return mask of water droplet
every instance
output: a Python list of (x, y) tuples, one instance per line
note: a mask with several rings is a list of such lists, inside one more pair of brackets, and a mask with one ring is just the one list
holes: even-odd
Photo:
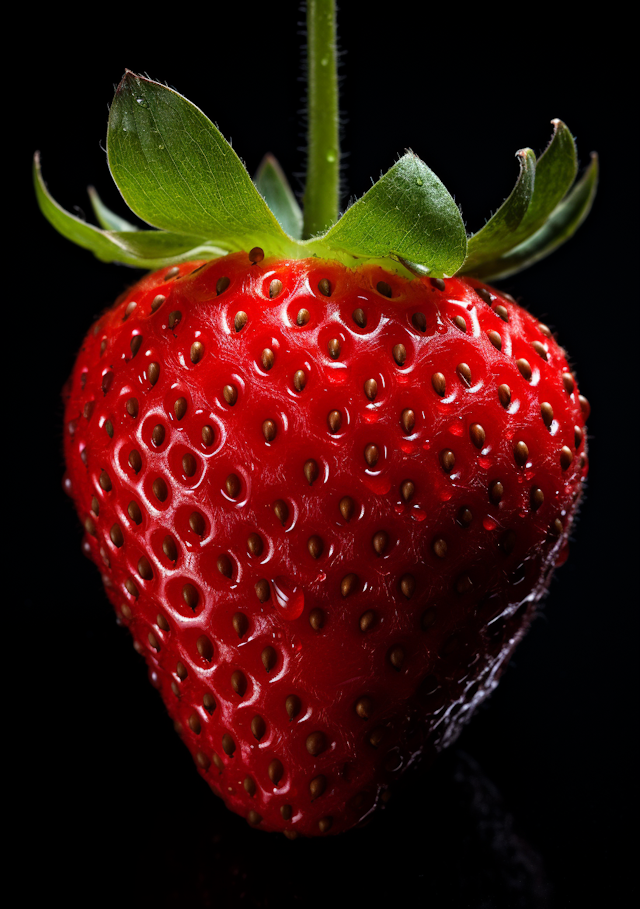
[(146, 109), (150, 108), (149, 107), (149, 104), (147, 100), (143, 98), (136, 98), (136, 102), (142, 107)]
[(418, 177), (416, 179), (416, 185), (421, 186), (423, 186), (423, 182), (422, 178)]
[(425, 511), (417, 506), (412, 507), (411, 515), (412, 519), (418, 522), (422, 522), (426, 519), (427, 515)]
[(333, 151), (328, 151), (326, 154), (326, 159), (328, 163), (334, 163), (336, 160), (336, 153)]
[(492, 531), (496, 529), (497, 524), (490, 516), (484, 516), (482, 523), (484, 528), (488, 531)]
[(302, 614), (304, 607), (304, 593), (302, 589), (289, 578), (282, 576), (278, 576), (273, 581), (273, 589), (275, 596), (275, 605), (280, 615), (287, 620), (295, 620)]

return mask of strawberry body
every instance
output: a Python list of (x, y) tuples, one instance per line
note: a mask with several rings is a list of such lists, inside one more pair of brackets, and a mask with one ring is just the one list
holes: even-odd
[(507, 297), (473, 279), (409, 280), (371, 263), (355, 269), (317, 259), (265, 259), (238, 252), (208, 263), (188, 263), (147, 275), (98, 320), (88, 334), (65, 392), (67, 484), (85, 528), (85, 550), (99, 567), (119, 619), (127, 624), (174, 721), (204, 778), (231, 808), (262, 829), (309, 835), (343, 832), (363, 820), (379, 802), (391, 782), (421, 755), (433, 754), (450, 743), (481, 700), (490, 692), (532, 617), (555, 564), (562, 560), (587, 467), (584, 424), (588, 407), (550, 330)]

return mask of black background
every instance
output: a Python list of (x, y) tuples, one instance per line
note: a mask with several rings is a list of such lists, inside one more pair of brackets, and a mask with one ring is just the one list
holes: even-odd
[(10, 657), (8, 733), (14, 759), (16, 875), (32, 900), (63, 898), (65, 906), (98, 905), (115, 895), (120, 905), (183, 907), (322, 905), (417, 906), (487, 909), (629, 905), (637, 808), (637, 466), (637, 281), (633, 267), (630, 172), (633, 168), (624, 33), (600, 21), (586, 38), (577, 11), (511, 9), (508, 16), (406, 2), (383, 14), (365, 13), (370, 4), (345, 4), (340, 19), (345, 200), (361, 193), (409, 147), (435, 171), (460, 203), (469, 230), (477, 230), (510, 191), (518, 173), (515, 150), (528, 144), (539, 154), (550, 139), (552, 117), (564, 119), (576, 137), (583, 167), (594, 148), (601, 154), (602, 179), (593, 212), (576, 236), (551, 258), (500, 284), (557, 331), (576, 368), (581, 390), (591, 401), (589, 484), (567, 564), (557, 574), (544, 607), (497, 691), (454, 747), (429, 773), (414, 772), (380, 816), (365, 829), (321, 842), (293, 841), (252, 830), (210, 794), (173, 729), (125, 630), (117, 627), (96, 570), (80, 553), (81, 527), (61, 487), (61, 389), (89, 323), (139, 274), (124, 267), (103, 264), (58, 236), (38, 212), (30, 185), (30, 155), (40, 149), (45, 180), (61, 205), (90, 212), (85, 186), (95, 183), (106, 203), (123, 213), (103, 152), (109, 101), (125, 67), (166, 82), (204, 109), (254, 172), (265, 150), (273, 151), (301, 190), (304, 94), (300, 51), (303, 14), (296, 3), (247, 4), (224, 10), (215, 7), (90, 13), (70, 24), (62, 16), (24, 24), (19, 42), (21, 64), (7, 72), (7, 95), (15, 112), (5, 140), (12, 148), (21, 203), (4, 214), (16, 233), (16, 249), (6, 248), (4, 331), (12, 334), (12, 387), (5, 390), (6, 495), (18, 495), (4, 522), (19, 535), (5, 551), (8, 576), (19, 582), (6, 604), (15, 628), (4, 648)]

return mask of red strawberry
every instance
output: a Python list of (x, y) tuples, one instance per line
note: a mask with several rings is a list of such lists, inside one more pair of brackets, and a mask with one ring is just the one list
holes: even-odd
[[(203, 776), (230, 807), (260, 829), (307, 835), (341, 832), (361, 822), (385, 796), (390, 783), (422, 754), (433, 754), (452, 742), (479, 702), (493, 689), (565, 550), (587, 466), (584, 425), (588, 410), (562, 351), (548, 329), (506, 296), (475, 279), (446, 274), (505, 275), (547, 253), (579, 225), (595, 190), (596, 162), (567, 196), (575, 174), (575, 145), (560, 122), (545, 156), (521, 151), (521, 174), (513, 193), (487, 225), (467, 243), (459, 213), (443, 186), (420, 160), (409, 153), (323, 235), (300, 240), (301, 214), (276, 163), (268, 160), (255, 180), (288, 232), (284, 232), (215, 127), (189, 102), (157, 83), (126, 73), (112, 106), (108, 139), (111, 170), (131, 208), (161, 230), (134, 232), (93, 199), (101, 231), (62, 212), (48, 195), (36, 167), (36, 186), (43, 211), (61, 231), (106, 258), (161, 267), (132, 287), (89, 331), (66, 390), (66, 482), (85, 529), (85, 549), (102, 571), (107, 594), (149, 665), (150, 674)], [(213, 193), (200, 181), (201, 154), (214, 174)], [(200, 131), (197, 151), (185, 147), (193, 124)], [(175, 197), (187, 171), (196, 188)], [(163, 135), (159, 150), (147, 117)], [(311, 204), (316, 227), (326, 216)]]

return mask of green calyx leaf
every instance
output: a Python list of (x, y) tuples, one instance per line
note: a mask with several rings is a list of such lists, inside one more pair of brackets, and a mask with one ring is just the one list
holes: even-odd
[(521, 171), (513, 192), (487, 224), (469, 239), (467, 257), (459, 272), (489, 280), (510, 275), (529, 266), (550, 253), (574, 233), (587, 215), (593, 201), (597, 185), (597, 161), (595, 157), (583, 179), (569, 193), (577, 172), (577, 152), (574, 138), (564, 123), (555, 119), (552, 140), (537, 162), (529, 148), (519, 152)]
[(138, 229), (125, 219), (113, 212), (103, 203), (94, 187), (90, 186), (88, 192), (94, 214), (101, 227), (105, 230), (111, 230), (132, 232)]
[(273, 155), (266, 154), (261, 163), (254, 178), (254, 182), (259, 193), (264, 199), (282, 227), (288, 235), (298, 240), (302, 238), (303, 222), (303, 214), (292, 191), (287, 179), (278, 162)]
[(363, 259), (385, 259), (389, 267), (407, 274), (423, 273), (437, 277), (454, 273), (464, 260), (467, 243), (463, 222), (453, 199), (432, 171), (414, 153), (407, 153), (324, 234), (302, 241), (303, 216), (283, 172), (272, 155), (264, 158), (253, 182), (239, 158), (211, 121), (183, 96), (163, 85), (127, 71), (119, 86), (110, 111), (107, 144), (110, 171), (129, 209), (156, 230), (140, 230), (108, 209), (93, 189), (89, 193), (99, 229), (64, 211), (48, 193), (36, 162), (34, 174), (38, 199), (43, 213), (63, 235), (94, 252), (98, 258), (147, 268), (259, 246), (269, 255), (296, 258), (312, 256), (335, 259), (354, 267)]
[(264, 156), (253, 182), (240, 159), (215, 126), (195, 105), (168, 87), (127, 71), (118, 87), (110, 112), (107, 141), (108, 162), (114, 179), (129, 209), (150, 227), (142, 230), (106, 207), (93, 188), (88, 189), (97, 227), (62, 209), (50, 195), (42, 179), (38, 154), (34, 161), (34, 185), (41, 210), (54, 227), (67, 238), (92, 251), (99, 258), (150, 270), (193, 259), (211, 258), (260, 245), (268, 257), (301, 258), (311, 256), (337, 260), (350, 267), (372, 259), (406, 276), (446, 277), (455, 274), (472, 274), (487, 279), (506, 276), (542, 258), (567, 239), (584, 219), (592, 203), (597, 183), (596, 158), (581, 181), (569, 192), (578, 166), (574, 140), (564, 123), (554, 121), (554, 137), (538, 161), (530, 148), (519, 151), (520, 173), (513, 192), (483, 228), (467, 240), (464, 224), (456, 203), (436, 175), (411, 151), (406, 153), (324, 233), (303, 241), (304, 216), (281, 168), (273, 156)]
[(593, 152), (589, 165), (582, 176), (565, 198), (554, 210), (542, 227), (526, 240), (505, 254), (497, 261), (489, 262), (484, 268), (481, 264), (474, 273), (479, 277), (505, 278), (526, 268), (550, 254), (572, 236), (588, 215), (596, 194), (598, 178), (598, 156)]
[(511, 248), (513, 234), (521, 224), (532, 199), (536, 168), (536, 160), (534, 152), (530, 149), (523, 149), (517, 153), (520, 163), (520, 173), (512, 193), (484, 227), (469, 239), (467, 256), (464, 263), (464, 269), (472, 274), (477, 266), (489, 256), (497, 258)]
[(130, 209), (149, 225), (176, 233), (197, 236), (225, 249), (244, 249), (252, 237), (264, 245), (286, 243), (286, 235), (251, 180), (242, 162), (211, 121), (194, 105), (178, 93), (156, 82), (127, 71), (118, 88), (110, 110), (107, 137), (107, 155), (112, 176)]
[[(98, 258), (107, 262), (117, 262), (146, 269), (154, 269), (188, 260), (211, 257), (224, 254), (224, 250), (203, 242), (200, 238), (163, 231), (138, 230), (127, 228), (118, 230), (100, 229), (65, 211), (50, 195), (42, 178), (38, 153), (34, 157), (33, 176), (36, 195), (41, 210), (50, 223), (65, 237), (80, 246), (90, 250)], [(115, 223), (115, 215), (99, 202), (100, 217), (104, 224)]]
[(435, 174), (413, 152), (408, 152), (357, 201), (344, 214), (323, 238), (327, 244), (345, 249), (358, 256), (404, 259), (419, 266), (435, 278), (454, 274), (464, 261), (467, 243), (463, 220), (454, 200)]

